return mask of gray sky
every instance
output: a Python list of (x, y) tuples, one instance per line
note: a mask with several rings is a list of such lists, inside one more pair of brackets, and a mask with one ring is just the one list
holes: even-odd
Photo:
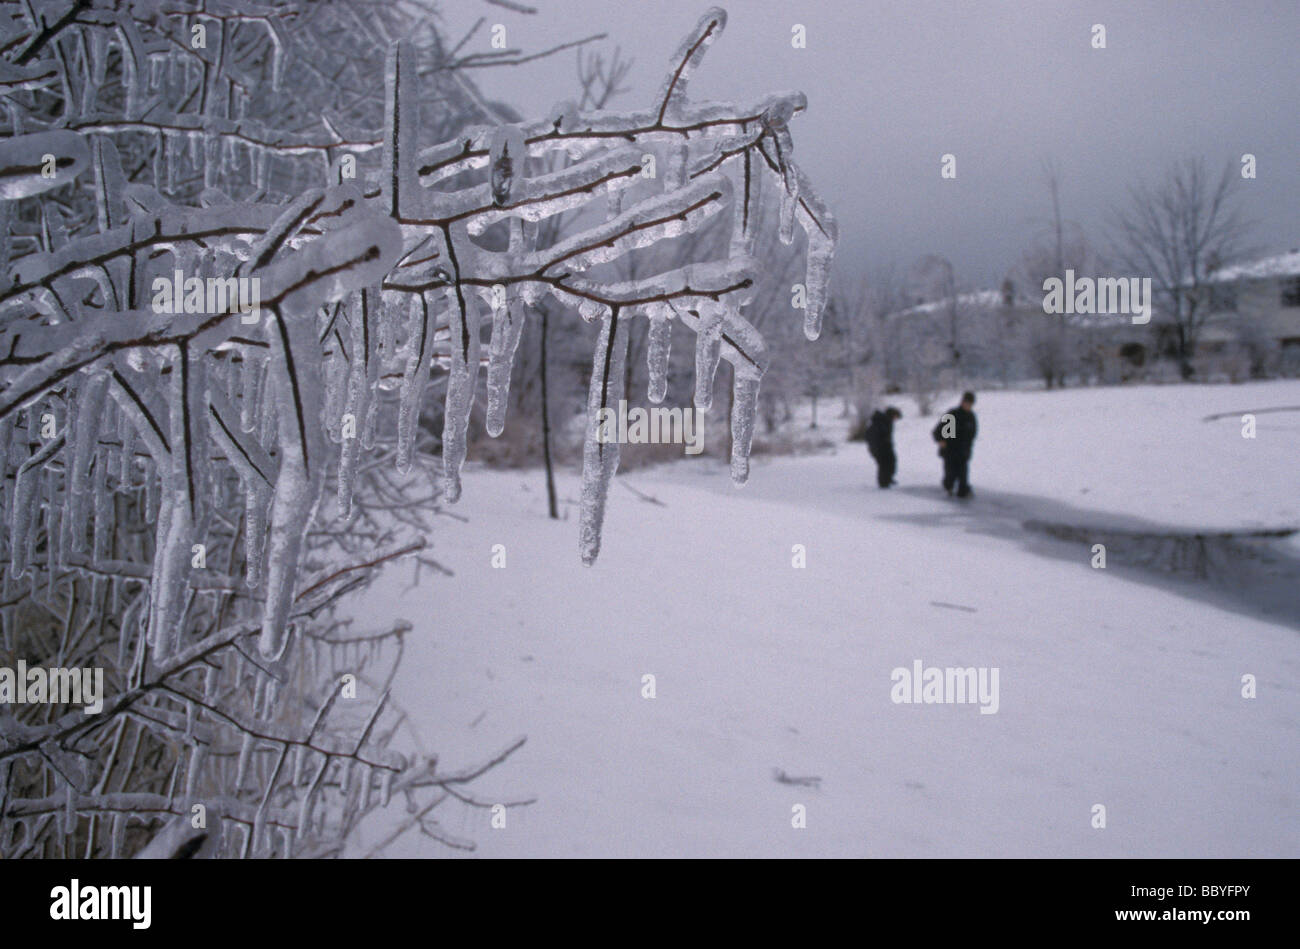
[[(1046, 0), (905, 0), (737, 0), (727, 4), (729, 26), (705, 59), (691, 86), (691, 98), (743, 99), (794, 88), (808, 95), (809, 109), (792, 124), (797, 159), (837, 213), (842, 240), (836, 267), (843, 277), (894, 262), (904, 267), (928, 252), (947, 255), (965, 285), (995, 286), (1045, 222), (1049, 209), (1040, 163), (1050, 157), (1061, 167), (1065, 213), (1104, 251), (1103, 225), (1132, 182), (1157, 178), (1172, 160), (1202, 155), (1217, 168), (1249, 151), (1258, 159), (1258, 179), (1240, 182), (1243, 210), (1257, 225), (1253, 241), (1268, 253), (1300, 247), (1300, 61), (1300, 4), (1296, 0), (1057, 2)], [(443, 19), (455, 40), (480, 16), (506, 26), (509, 45), (533, 51), (598, 31), (635, 60), (627, 92), (614, 107), (649, 106), (681, 38), (711, 4), (697, 0), (528, 0), (541, 11), (528, 17), (476, 0), (446, 0)], [(492, 97), (509, 101), (531, 118), (577, 92), (573, 53), (505, 70), (477, 70), (475, 77)], [(940, 179), (940, 155), (956, 155), (957, 179)], [(806, 26), (807, 49), (791, 48), (791, 26)], [(1106, 50), (1090, 47), (1095, 22), (1106, 26)], [(487, 47), (487, 31), (473, 41)]]

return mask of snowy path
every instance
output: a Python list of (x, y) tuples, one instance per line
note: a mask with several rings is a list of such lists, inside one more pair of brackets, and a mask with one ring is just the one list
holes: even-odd
[[(358, 611), (371, 623), (402, 614), (416, 622), (395, 696), (415, 713), (423, 743), (458, 768), (526, 733), (529, 743), (480, 785), (479, 797), (537, 795), (536, 805), (510, 811), (506, 829), (489, 829), (487, 812), (449, 813), (448, 830), (475, 839), (484, 856), (1298, 856), (1300, 850), (1300, 635), (1292, 625), (1246, 614), (1119, 569), (1093, 570), (1085, 548), (983, 528), (977, 505), (1007, 504), (1036, 472), (996, 472), (997, 440), (990, 438), (973, 471), (980, 496), (969, 509), (942, 498), (913, 437), (923, 425), (900, 429), (901, 491), (871, 488), (861, 446), (843, 446), (837, 455), (758, 462), (746, 489), (733, 491), (720, 465), (697, 461), (632, 474), (630, 483), (664, 502), (652, 505), (615, 486), (600, 563), (584, 569), (577, 557), (576, 520), (548, 522), (538, 474), (468, 471), (460, 515), (435, 536), (435, 556), (457, 573), (402, 593), (408, 574), (397, 570)], [(1000, 710), (985, 716), (973, 705), (907, 705), (890, 702), (891, 669), (935, 665), (1000, 669)], [(409, 836), (388, 851), (395, 856), (447, 853), (426, 839)], [(819, 789), (780, 784), (773, 771), (821, 778)], [(1260, 697), (1242, 699), (1240, 679), (1255, 674)], [(490, 567), (492, 544), (506, 545), (507, 568)], [(790, 827), (794, 804), (807, 807), (807, 829)], [(1106, 805), (1107, 828), (1091, 828), (1091, 808)], [(640, 697), (645, 673), (656, 675), (657, 698)], [(806, 545), (807, 568), (790, 566), (794, 544)], [(1244, 398), (1238, 388), (1220, 391), (1216, 405)], [(565, 478), (560, 495), (576, 498), (577, 480)], [(1271, 455), (1249, 456), (1270, 473)]]

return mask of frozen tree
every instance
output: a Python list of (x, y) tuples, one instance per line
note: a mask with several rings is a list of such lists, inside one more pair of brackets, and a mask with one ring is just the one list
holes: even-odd
[[(6, 138), (1, 141), (0, 353), (0, 651), (7, 664), (104, 670), (103, 706), (91, 712), (65, 700), (0, 706), (0, 855), (111, 856), (148, 852), (241, 855), (336, 854), (361, 820), (397, 792), (415, 816), (407, 825), (455, 847), (472, 846), (441, 827), (435, 807), (477, 804), (468, 786), (520, 742), (469, 768), (441, 768), (435, 755), (394, 750), (405, 719), (387, 694), (409, 625), (365, 630), (335, 616), (335, 604), (399, 557), (437, 570), (427, 552), (434, 464), (412, 413), (444, 355), (430, 316), (415, 301), (388, 299), (379, 285), (402, 251), (402, 228), (384, 211), (380, 190), (351, 172), (367, 158), (377, 170), (384, 147), (384, 59), (393, 36), (408, 36), (437, 85), (420, 114), (422, 126), (448, 133), (483, 114), (417, 5), (287, 5), (5, 4), (0, 25)], [(335, 485), (350, 513), (340, 520), (321, 499)]]
[(843, 416), (853, 415), (850, 439), (860, 439), (872, 412), (885, 392), (887, 384), (887, 343), (885, 315), (890, 311), (881, 306), (886, 288), (865, 277), (860, 277), (855, 281), (842, 280), (835, 283), (828, 306), (824, 336), (829, 337), (824, 358), (830, 381), (837, 387), (843, 401)]
[[(444, 44), (419, 3), (120, 3), (5, 3), (0, 21), (0, 94), (10, 135), (0, 142), (0, 482), (0, 635), (5, 655), (37, 665), (106, 669), (102, 709), (63, 704), (0, 706), (0, 855), (124, 855), (140, 851), (292, 856), (337, 853), (364, 816), (398, 794), (411, 817), (403, 825), (455, 847), (471, 846), (436, 820), (442, 804), (486, 807), (469, 786), (522, 741), (461, 769), (394, 747), (405, 718), (387, 694), (407, 627), (357, 631), (334, 614), (340, 599), (400, 557), (435, 570), (426, 535), (434, 501), (459, 498), (470, 415), (481, 376), (487, 387), (486, 429), (495, 436), (505, 425), (511, 369), (525, 322), (545, 303), (598, 324), (585, 448), (581, 556), (594, 562), (618, 447), (596, 439), (595, 413), (622, 397), (629, 323), (650, 320), (651, 399), (668, 353), (666, 326), (679, 321), (695, 334), (695, 404), (707, 410), (720, 361), (734, 369), (732, 476), (742, 483), (766, 347), (742, 311), (756, 290), (754, 202), (765, 187), (780, 195), (779, 238), (806, 234), (804, 333), (817, 336), (835, 233), (833, 219), (793, 160), (789, 121), (806, 106), (796, 93), (735, 105), (689, 101), (688, 80), (726, 21), (712, 9), (682, 44), (659, 95), (645, 111), (558, 109), (543, 121), (525, 122), (479, 95), (464, 70), (512, 60)], [(713, 218), (729, 219), (726, 252), (621, 280), (610, 266), (633, 250), (680, 239)], [(582, 226), (543, 247), (538, 229), (563, 212), (580, 213)], [(432, 395), (442, 398), (441, 460), (419, 420)]]
[[(1096, 271), (1094, 255), (1082, 228), (1064, 216), (1060, 197), (1061, 175), (1055, 162), (1048, 160), (1043, 163), (1044, 184), (1051, 202), (1051, 218), (1022, 256), (1019, 269), (1020, 276), (1031, 293), (1037, 294), (1042, 291), (1048, 279), (1064, 280), (1067, 269), (1079, 277), (1093, 276)], [(1066, 375), (1081, 368), (1084, 318), (1074, 314), (1044, 315), (1042, 319), (1027, 327), (1022, 341), (1031, 367), (1049, 389), (1065, 386)]]
[[(692, 74), (725, 25), (725, 13), (714, 8), (680, 46), (661, 91), (649, 110), (581, 113), (571, 106), (559, 106), (551, 117), (516, 129), (531, 160), (562, 150), (572, 162), (560, 170), (524, 178), (492, 207), (476, 206), (477, 192), (446, 193), (438, 185), (491, 163), (491, 142), (501, 134), (499, 126), (470, 130), (448, 143), (420, 152), (408, 170), (410, 203), (394, 209), (399, 224), (434, 242), (431, 250), (446, 266), (437, 278), (407, 279), (398, 272), (384, 282), (389, 290), (443, 290), (452, 346), (444, 444), (444, 490), (451, 501), (459, 495), (465, 428), (477, 365), (471, 353), (477, 341), (478, 299), (492, 307), (493, 357), (509, 358), (496, 341), (503, 334), (517, 340), (515, 327), (526, 311), (548, 298), (600, 326), (589, 391), (580, 542), (584, 562), (597, 559), (607, 490), (618, 464), (618, 446), (598, 440), (597, 414), (623, 398), (629, 321), (640, 317), (661, 328), (678, 321), (696, 334), (695, 406), (708, 411), (718, 362), (726, 360), (734, 372), (732, 477), (743, 484), (759, 383), (768, 363), (763, 341), (740, 309), (754, 298), (758, 270), (753, 251), (758, 220), (750, 213), (764, 188), (775, 188), (781, 199), (780, 239), (790, 243), (797, 222), (807, 238), (805, 335), (817, 337), (836, 234), (833, 218), (793, 159), (788, 122), (806, 106), (801, 94), (779, 94), (741, 105), (690, 102), (685, 94)], [(730, 240), (724, 253), (624, 280), (609, 266), (631, 251), (688, 235), (724, 211), (730, 213)], [(600, 199), (605, 217), (549, 247), (537, 247), (537, 224), (556, 214), (591, 206)], [(472, 239), (499, 224), (510, 228), (505, 251), (490, 251)], [(670, 349), (656, 344), (649, 376), (657, 378)], [(407, 178), (400, 168), (393, 173), (394, 187)], [(489, 401), (495, 398), (489, 369)]]

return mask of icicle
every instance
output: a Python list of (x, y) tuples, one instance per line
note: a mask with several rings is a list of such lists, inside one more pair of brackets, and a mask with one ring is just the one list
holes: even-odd
[(264, 684), (261, 718), (271, 720), (274, 716), (280, 689), (279, 681), (268, 676)]
[(178, 143), (175, 135), (164, 135), (161, 140), (165, 153), (166, 177), (166, 191), (170, 194), (176, 193), (177, 171), (177, 166), (180, 160)]
[(48, 602), (55, 602), (55, 585), (61, 573), (60, 569), (65, 563), (62, 547), (61, 515), (63, 510), (57, 503), (57, 487), (55, 483), (55, 476), (51, 473), (43, 473), (42, 479), (46, 488), (46, 500), (43, 506), (46, 512), (47, 548), (47, 562), (44, 570), (40, 571), (44, 576), (46, 583), (45, 595)]
[(370, 388), (365, 417), (361, 426), (361, 447), (368, 451), (373, 450), (376, 444), (376, 440), (379, 406), (379, 400), (376, 386), (372, 383)]
[(69, 836), (75, 833), (78, 821), (75, 808), (76, 800), (76, 792), (70, 781), (65, 781), (65, 802), (61, 830), (62, 835)]
[(252, 734), (246, 732), (243, 737), (237, 765), (234, 783), (236, 794), (244, 784), (253, 750), (254, 738)]
[(255, 434), (256, 439), (265, 446), (277, 440), (279, 413), (282, 406), (276, 397), (266, 394), (265, 389), (272, 385), (270, 378), (270, 369), (268, 364), (268, 370), (263, 380), (264, 391), (259, 401), (258, 408), (259, 414)]
[(740, 487), (747, 482), (749, 471), (749, 455), (753, 436), (759, 389), (761, 379), (757, 373), (749, 369), (743, 369), (733, 364), (733, 402), (731, 420), (732, 441), (730, 467), (733, 483)]
[(511, 373), (516, 351), (521, 337), (525, 319), (525, 312), (520, 301), (513, 296), (509, 299), (502, 301), (493, 313), (493, 323), (489, 349), (489, 362), (487, 380), (488, 405), (486, 419), (486, 430), (490, 436), (497, 437), (503, 432), (507, 409)]
[(9, 539), (11, 558), (10, 567), (15, 577), (22, 577), (27, 568), (30, 543), (36, 532), (40, 509), (38, 497), (40, 465), (20, 468), (15, 478), (11, 511), (11, 527)]
[(804, 329), (806, 339), (815, 340), (820, 334), (822, 313), (826, 302), (831, 262), (834, 251), (834, 236), (825, 234), (814, 222), (807, 229), (806, 286), (807, 290)]
[(381, 362), (392, 359), (394, 347), (394, 334), (395, 322), (392, 311), (394, 307), (389, 305), (389, 301), (384, 299), (382, 292), (372, 294), (372, 298), (375, 302), (375, 311), (377, 336), (376, 357)]
[(261, 387), (264, 383), (264, 361), (260, 355), (256, 355), (253, 347), (248, 347), (244, 354), (242, 368), (242, 394), (240, 402), (240, 425), (243, 432), (251, 433), (256, 429), (259, 415)]
[(360, 784), (359, 793), (359, 809), (363, 812), (369, 808), (373, 791), (372, 768), (363, 764), (358, 767)]
[[(74, 405), (76, 409), (76, 420), (71, 422), (73, 443), (68, 484), (68, 492), (72, 548), (76, 552), (83, 552), (86, 546), (85, 519), (89, 474), (104, 417), (104, 403), (107, 390), (108, 376), (97, 374), (85, 380), (78, 390)], [(96, 480), (100, 482), (105, 481), (100, 467), (101, 474)]]
[[(729, 258), (754, 257), (762, 211), (762, 202), (764, 177), (760, 169), (746, 152), (743, 167), (739, 169), (733, 182), (733, 205), (732, 228), (728, 252)], [(745, 187), (746, 173), (749, 181), (748, 194)]]
[(270, 155), (266, 149), (256, 149), (253, 156), (255, 179), (255, 186), (259, 194), (266, 191), (268, 184)]
[(204, 144), (204, 189), (214, 189), (218, 187), (222, 158), (225, 153), (222, 142), (219, 138), (214, 136), (207, 138)]
[(138, 594), (123, 613), (120, 625), (121, 632), (118, 638), (117, 669), (127, 669), (127, 654), (138, 630), (138, 619), (136, 615), (144, 597)]
[(150, 588), (151, 598), (149, 639), (159, 658), (170, 655), (178, 643), (189, 582), (193, 526), (182, 459), (184, 454), (177, 436), (184, 424), (182, 420), (187, 409), (180, 394), (182, 373), (179, 359), (173, 364), (171, 397), (173, 454), (172, 469), (166, 475), (168, 482), (164, 490), (155, 531), (155, 547)]
[(104, 560), (110, 557), (115, 526), (114, 512), (116, 507), (114, 496), (109, 487), (107, 476), (103, 469), (95, 471), (91, 482), (93, 507), (92, 542), (92, 557), (97, 560)]
[(13, 443), (14, 413), (0, 419), (0, 498), (4, 495), (4, 485), (9, 475), (10, 459), (10, 450)]
[(119, 436), (122, 446), (119, 452), (119, 468), (118, 477), (120, 487), (124, 490), (128, 490), (133, 486), (134, 456), (134, 445), (135, 433), (133, 427), (129, 424), (120, 424), (119, 429)]
[(403, 377), (399, 396), (398, 439), (396, 463), (398, 472), (404, 474), (409, 470), (414, 449), (420, 410), (420, 402), (427, 383), (431, 364), (428, 354), (434, 330), (431, 310), (427, 297), (422, 294), (412, 298), (410, 303), (413, 341)]
[(312, 819), (312, 813), (316, 795), (308, 789), (304, 793), (299, 805), (297, 824), (297, 833), (299, 840), (303, 839), (306, 835)]
[(246, 570), (245, 585), (252, 590), (261, 584), (263, 575), (263, 555), (266, 532), (266, 518), (269, 492), (265, 486), (254, 483), (246, 487), (245, 502), (245, 530), (244, 537)]
[(783, 187), (779, 215), (779, 239), (784, 244), (790, 244), (793, 239), (793, 229), (800, 191), (801, 176), (793, 160), (793, 140), (788, 128), (788, 123), (793, 116), (797, 104), (803, 101), (802, 97), (781, 99), (763, 113), (761, 120), (772, 141)]
[(385, 769), (381, 777), (381, 808), (387, 808), (390, 802), (394, 773), (392, 770)]
[(339, 794), (346, 801), (351, 795), (352, 780), (354, 759), (350, 758), (343, 758), (340, 763), (340, 769), (338, 778)]
[(99, 30), (85, 31), (82, 36), (87, 36), (89, 40), (89, 47), (91, 74), (91, 81), (97, 87), (104, 84), (106, 77), (108, 54), (107, 35), (105, 31)]
[(356, 467), (367, 417), (369, 398), (371, 393), (369, 383), (371, 354), (370, 325), (372, 317), (367, 296), (364, 291), (358, 295), (358, 303), (351, 315), (351, 349), (344, 429), (341, 433), (341, 444), (337, 478), (337, 508), (339, 516), (347, 521), (351, 516)]
[(165, 170), (164, 166), (165, 156), (165, 140), (162, 132), (158, 132), (155, 137), (155, 148), (153, 156), (153, 171), (154, 187), (159, 190), (163, 189), (165, 178)]
[(345, 410), (349, 372), (348, 362), (336, 348), (326, 359), (323, 371), (325, 386), (324, 421), (329, 438), (337, 444), (342, 437), (341, 420)]
[(584, 447), (580, 547), (583, 562), (588, 565), (593, 564), (598, 556), (607, 495), (610, 483), (617, 470), (619, 458), (619, 445), (617, 439), (609, 439), (610, 421), (607, 413), (617, 412), (617, 405), (623, 397), (624, 370), (627, 350), (627, 333), (619, 327), (619, 311), (613, 310), (603, 323), (594, 358), (588, 400), (587, 434)]
[(271, 502), (266, 553), (266, 594), (258, 649), (265, 658), (279, 657), (285, 647), (287, 629), (304, 541), (320, 499), (326, 467), (326, 438), (320, 422), (323, 394), (318, 363), (306, 357), (308, 353), (320, 354), (314, 321), (302, 320), (284, 323), (287, 340), (272, 332), (272, 362), (277, 376), (271, 383), (281, 418), (278, 428), (279, 469)]
[(668, 317), (657, 311), (649, 314), (647, 365), (649, 376), (647, 396), (650, 402), (657, 404), (661, 403), (666, 395), (670, 352), (671, 323)]
[(145, 501), (144, 519), (150, 526), (156, 522), (156, 516), (159, 505), (159, 495), (160, 481), (155, 466), (149, 464), (144, 472)]
[(443, 439), (443, 495), (450, 504), (458, 501), (461, 492), (460, 470), (465, 458), (467, 431), (479, 367), (479, 310), (470, 298), (465, 298), (462, 306), (455, 287), (447, 289), (451, 311), (449, 322), (451, 329), (451, 360), (446, 392)]
[(700, 324), (696, 331), (696, 352), (694, 402), (695, 407), (701, 411), (707, 411), (711, 408), (713, 386), (720, 355), (722, 327), (722, 314), (717, 304), (701, 304), (699, 312)]
[(199, 780), (207, 755), (207, 746), (201, 743), (196, 742), (192, 745), (186, 778), (186, 796), (189, 801), (194, 801), (199, 795)]
[(118, 813), (113, 815), (111, 819), (110, 844), (110, 859), (118, 859), (122, 858), (127, 818), (126, 815)]

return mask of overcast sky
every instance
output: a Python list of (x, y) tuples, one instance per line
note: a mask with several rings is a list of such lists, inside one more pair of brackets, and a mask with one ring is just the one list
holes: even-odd
[[(737, 0), (727, 5), (729, 23), (692, 82), (690, 97), (740, 100), (790, 88), (806, 92), (810, 108), (792, 123), (797, 158), (837, 213), (842, 241), (836, 270), (871, 273), (892, 261), (903, 268), (927, 252), (949, 256), (966, 286), (996, 286), (1045, 222), (1050, 209), (1040, 164), (1050, 157), (1061, 167), (1065, 211), (1104, 250), (1103, 225), (1132, 182), (1157, 178), (1173, 159), (1202, 155), (1217, 168), (1249, 151), (1258, 158), (1258, 179), (1240, 182), (1243, 209), (1257, 224), (1253, 241), (1271, 253), (1300, 246), (1300, 3), (1295, 0), (1060, 2), (1056, 0), (905, 0)], [(540, 12), (528, 17), (476, 0), (445, 0), (446, 29), (457, 40), (479, 15), (506, 26), (509, 45), (533, 51), (598, 31), (634, 59), (629, 90), (614, 107), (649, 106), (680, 40), (710, 5), (698, 0), (529, 0)], [(509, 101), (531, 118), (577, 92), (572, 52), (507, 70), (476, 70), (475, 77), (490, 96)], [(940, 179), (942, 154), (956, 155), (957, 179)], [(791, 27), (798, 22), (807, 30), (807, 49), (792, 48)], [(1092, 25), (1105, 25), (1107, 49), (1092, 49)], [(485, 30), (474, 41), (488, 46)]]

